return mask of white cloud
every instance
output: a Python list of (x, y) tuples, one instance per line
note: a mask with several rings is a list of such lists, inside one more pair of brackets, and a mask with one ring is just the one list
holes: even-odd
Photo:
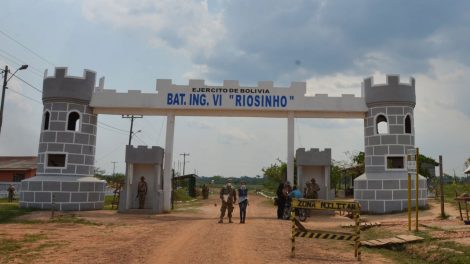
[(330, 96), (341, 96), (341, 94), (354, 94), (357, 96), (361, 96), (361, 83), (363, 79), (361, 76), (351, 74), (341, 73), (336, 73), (331, 75), (325, 75), (311, 78), (307, 80), (307, 94), (311, 95), (318, 94), (327, 94)]
[(216, 46), (224, 36), (225, 32), (222, 12), (210, 12), (207, 1), (167, 0), (156, 1), (146, 0), (137, 1), (129, 0), (84, 0), (82, 6), (82, 12), (84, 16), (88, 20), (107, 24), (115, 28), (122, 28), (134, 31), (139, 31), (148, 36), (148, 40), (151, 45), (159, 46), (163, 45), (169, 48), (183, 51), (193, 58), (202, 57), (209, 57)]
[(218, 131), (219, 141), (224, 144), (233, 145), (244, 145), (250, 143), (250, 141), (254, 141), (255, 138), (253, 134), (245, 132), (245, 131), (238, 128), (230, 127), (226, 127), (222, 128), (219, 128)]

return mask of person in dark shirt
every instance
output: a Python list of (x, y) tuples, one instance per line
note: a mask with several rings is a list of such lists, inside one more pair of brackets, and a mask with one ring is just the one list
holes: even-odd
[(283, 192), (284, 188), (284, 183), (280, 183), (277, 189), (276, 196), (277, 194), (277, 217), (278, 219), (282, 219), (283, 214), (286, 200), (286, 197), (285, 197)]
[(248, 200), (247, 196), (248, 194), (248, 190), (246, 186), (246, 182), (242, 181), (241, 184), (240, 188), (238, 190), (239, 203), (240, 215), (240, 223), (245, 223), (246, 214), (246, 210), (248, 205)]

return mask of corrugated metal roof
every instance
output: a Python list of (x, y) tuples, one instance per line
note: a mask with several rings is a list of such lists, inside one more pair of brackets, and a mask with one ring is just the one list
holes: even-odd
[(36, 169), (37, 167), (37, 156), (0, 156), (0, 170), (9, 170), (28, 169)]
[(463, 172), (466, 173), (470, 173), (470, 166)]

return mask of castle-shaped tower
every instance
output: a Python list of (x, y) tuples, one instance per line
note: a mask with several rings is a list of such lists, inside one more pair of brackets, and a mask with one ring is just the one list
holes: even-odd
[[(415, 88), (415, 81), (412, 77), (410, 84), (400, 83), (399, 76), (387, 76), (387, 83), (374, 85), (372, 78), (365, 79), (363, 85), (365, 101), (368, 108), (364, 122), (365, 154), (365, 173), (354, 180), (354, 198), (361, 203), (362, 211), (377, 213), (385, 213), (402, 211), (407, 209), (407, 179), (406, 156), (407, 150), (415, 148), (414, 117), (414, 107), (416, 103)], [(420, 175), (419, 188), (419, 206), (425, 206), (427, 195), (426, 179)], [(415, 175), (413, 175), (412, 188), (415, 189)], [(412, 196), (414, 201), (415, 194), (413, 189)]]
[(85, 70), (83, 77), (77, 77), (67, 76), (67, 68), (56, 68), (54, 76), (47, 77), (47, 72), (43, 84), (43, 101), (44, 107), (41, 128), (37, 165), (37, 176), (22, 181), (22, 190), (20, 200), (20, 207), (49, 209), (54, 201), (56, 210), (85, 210), (102, 209), (104, 204), (104, 196), (105, 182), (93, 177), (97, 127), (97, 116), (93, 112), (89, 105), (95, 85), (96, 72)]

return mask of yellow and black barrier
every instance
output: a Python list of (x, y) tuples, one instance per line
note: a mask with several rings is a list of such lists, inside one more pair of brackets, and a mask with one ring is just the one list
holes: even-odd
[(322, 239), (342, 240), (349, 241), (357, 241), (361, 238), (355, 234), (349, 233), (332, 232), (328, 231), (318, 231), (312, 230), (304, 231), (296, 230), (294, 236), (297, 237), (307, 238)]
[[(355, 256), (357, 260), (361, 260), (360, 241), (360, 204), (356, 202), (344, 201), (333, 201), (313, 199), (292, 199), (291, 214), (292, 225), (291, 236), (291, 256), (295, 258), (295, 238), (297, 237), (301, 238), (320, 239), (340, 240), (347, 241), (354, 241)], [(310, 230), (305, 228), (297, 219), (295, 215), (295, 209), (299, 209), (297, 208), (316, 210), (331, 210), (343, 212), (347, 212), (353, 215), (355, 222), (355, 229), (354, 233), (339, 232), (320, 230)]]

